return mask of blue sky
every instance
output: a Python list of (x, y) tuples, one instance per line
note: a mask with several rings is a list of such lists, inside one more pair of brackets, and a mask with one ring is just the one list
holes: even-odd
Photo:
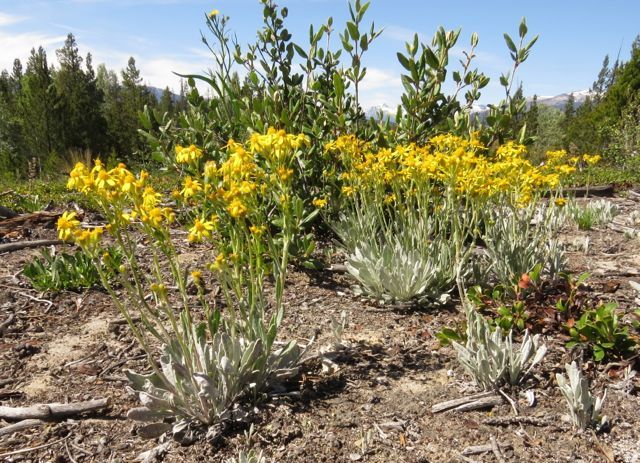
[[(476, 65), (493, 79), (480, 102), (487, 103), (497, 101), (502, 96), (498, 81), (500, 74), (510, 69), (511, 65), (502, 34), (508, 31), (515, 39), (520, 18), (526, 16), (530, 34), (541, 35), (529, 59), (518, 72), (517, 77), (523, 81), (526, 95), (550, 95), (587, 89), (593, 83), (606, 53), (614, 59), (621, 48), (621, 58), (627, 59), (631, 43), (640, 31), (640, 2), (633, 0), (611, 0), (604, 2), (591, 0), (485, 1), (457, 0), (453, 2), (394, 0), (373, 0), (366, 18), (385, 30), (373, 45), (363, 61), (369, 70), (362, 92), (363, 107), (385, 103), (395, 106), (402, 91), (399, 75), (402, 69), (396, 60), (396, 52), (404, 50), (404, 43), (416, 32), (428, 43), (440, 24), (448, 29), (463, 28), (452, 62), (456, 64), (462, 50), (467, 48), (471, 32), (477, 32), (480, 37)], [(178, 80), (171, 71), (186, 73), (205, 71), (211, 64), (211, 59), (200, 39), (200, 32), (205, 30), (204, 15), (214, 8), (231, 17), (230, 24), (241, 44), (252, 41), (261, 22), (261, 9), (257, 0), (0, 0), (0, 68), (10, 69), (14, 58), (26, 59), (32, 46), (44, 45), (50, 60), (55, 63), (55, 49), (60, 47), (67, 33), (74, 32), (82, 53), (92, 52), (95, 65), (104, 62), (110, 69), (121, 70), (130, 55), (135, 57), (146, 84), (177, 88)], [(300, 45), (306, 44), (309, 24), (319, 25), (332, 15), (335, 27), (341, 30), (348, 16), (347, 0), (281, 0), (280, 5), (289, 7), (288, 27)]]

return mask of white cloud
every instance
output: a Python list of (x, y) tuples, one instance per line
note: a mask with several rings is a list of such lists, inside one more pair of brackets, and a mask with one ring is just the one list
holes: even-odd
[(398, 103), (403, 92), (403, 88), (399, 72), (393, 70), (373, 67), (368, 67), (366, 75), (360, 86), (360, 104), (365, 110), (372, 106), (376, 106), (386, 104), (390, 106), (394, 106)]
[(50, 63), (55, 56), (55, 50), (63, 44), (66, 37), (65, 35), (49, 35), (39, 32), (10, 33), (5, 31), (0, 31), (0, 69), (5, 69), (9, 70), (12, 68), (14, 59), (19, 58), (22, 62), (24, 66), (32, 48), (36, 48), (40, 45), (46, 50)]
[(412, 42), (416, 33), (418, 33), (418, 38), (420, 42), (426, 43), (430, 43), (430, 39), (428, 39), (426, 35), (414, 30), (400, 26), (394, 25), (390, 25), (384, 27), (383, 33), (381, 37), (404, 42)]
[(0, 11), (0, 26), (5, 26), (17, 23), (26, 19), (25, 17), (22, 17), (5, 13), (4, 13)]
[(401, 79), (399, 74), (392, 70), (373, 67), (367, 67), (366, 75), (360, 85), (360, 89), (364, 91), (369, 91), (382, 88), (397, 87), (395, 88), (401, 87)]

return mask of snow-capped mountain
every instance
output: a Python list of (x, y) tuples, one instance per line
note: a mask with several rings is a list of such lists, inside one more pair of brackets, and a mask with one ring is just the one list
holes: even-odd
[[(552, 107), (563, 110), (565, 106), (571, 94), (572, 93), (564, 93), (559, 95), (553, 96), (537, 96), (537, 104)], [(588, 96), (593, 96), (593, 93), (589, 90), (584, 90), (580, 91), (572, 92), (575, 100), (575, 106), (576, 108), (582, 105)], [(527, 99), (529, 105), (533, 100), (532, 96)]]
[(397, 110), (397, 107), (393, 107), (384, 103), (383, 104), (370, 107), (365, 112), (365, 117), (370, 118), (379, 119), (380, 114), (382, 114), (382, 118), (385, 119), (389, 118), (391, 122), (394, 122)]
[[(573, 94), (575, 101), (575, 108), (580, 107), (585, 101), (588, 96), (594, 96), (590, 90), (582, 90), (573, 92), (565, 93), (553, 96), (537, 96), (537, 104), (563, 110), (571, 94)], [(381, 111), (384, 118), (389, 117), (394, 123), (396, 112), (396, 108), (386, 104), (369, 107), (365, 112), (367, 118), (372, 117), (377, 120)], [(480, 117), (486, 116), (489, 110), (488, 105), (475, 103), (470, 112)], [(534, 97), (527, 97), (527, 106), (530, 106)]]

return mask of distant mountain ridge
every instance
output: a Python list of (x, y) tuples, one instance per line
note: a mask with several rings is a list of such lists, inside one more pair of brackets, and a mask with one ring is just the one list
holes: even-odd
[[(553, 96), (537, 96), (537, 104), (563, 110), (571, 94), (574, 96), (576, 108), (580, 107), (588, 97), (594, 94), (589, 90), (582, 90), (573, 92), (565, 93)], [(388, 118), (394, 123), (397, 109), (387, 104), (382, 104), (369, 107), (365, 112), (365, 117), (378, 119), (381, 113), (384, 119)], [(473, 105), (471, 112), (481, 117), (485, 115), (489, 110), (488, 105)], [(527, 108), (531, 105), (534, 97), (527, 97)]]

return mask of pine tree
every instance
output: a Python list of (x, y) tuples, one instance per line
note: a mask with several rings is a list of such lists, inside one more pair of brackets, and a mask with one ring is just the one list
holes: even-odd
[(92, 67), (92, 59), (89, 53), (85, 62), (86, 68), (82, 67), (83, 59), (79, 53), (74, 34), (68, 34), (64, 46), (56, 52), (61, 68), (55, 73), (55, 81), (58, 98), (58, 110), (62, 126), (62, 141), (66, 152), (78, 150), (82, 151), (87, 150), (97, 151), (105, 144), (103, 135), (106, 124), (100, 112), (100, 106), (102, 102), (102, 95), (96, 86), (95, 79), (95, 73)]
[(527, 135), (531, 137), (538, 137), (539, 135), (538, 124), (539, 126), (539, 107), (537, 101), (537, 95), (534, 95), (528, 110), (525, 117), (525, 121), (527, 126)]
[(138, 135), (137, 129), (139, 126), (139, 115), (143, 110), (145, 105), (154, 105), (153, 97), (147, 89), (142, 84), (142, 79), (134, 58), (130, 57), (126, 68), (121, 72), (122, 80), (122, 91), (123, 131), (120, 135), (122, 139), (126, 156), (132, 155), (142, 148)]
[(603, 61), (601, 69), (598, 74), (597, 80), (592, 84), (591, 90), (594, 94), (595, 101), (600, 101), (600, 100), (608, 88), (611, 81), (610, 74), (611, 76), (612, 71), (609, 67), (609, 55), (606, 55)]
[(52, 153), (60, 148), (60, 138), (58, 129), (56, 109), (56, 94), (52, 74), (52, 68), (49, 67), (45, 50), (40, 46), (37, 51), (33, 48), (27, 62), (26, 71), (20, 82), (22, 89), (19, 99), (20, 115), (24, 125), (24, 135), (28, 156), (37, 158), (41, 161), (45, 159)]
[(170, 116), (174, 115), (175, 110), (175, 106), (172, 94), (168, 86), (163, 91), (159, 102), (158, 103), (158, 108), (161, 113), (166, 113)]

